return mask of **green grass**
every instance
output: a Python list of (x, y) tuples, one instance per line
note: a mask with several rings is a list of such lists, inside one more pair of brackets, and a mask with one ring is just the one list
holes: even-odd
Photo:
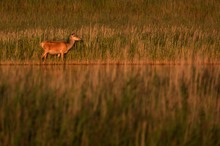
[(219, 67), (215, 67), (201, 66), (197, 67), (191, 66), (164, 66), (160, 67), (150, 66), (37, 66), (1, 66), (0, 69), (0, 130), (0, 145), (5, 146), (9, 145), (13, 146), (20, 145), (86, 145), (129, 145), (133, 146), (146, 145), (219, 145), (220, 127), (219, 96), (220, 98), (220, 72)]
[[(94, 61), (94, 60), (103, 61), (109, 60), (116, 61), (144, 61), (155, 60), (162, 61), (167, 60), (171, 61), (198, 60), (206, 60), (219, 61), (220, 55), (220, 33), (217, 31), (208, 31), (197, 28), (177, 27), (170, 27), (160, 28), (153, 26), (148, 26), (140, 28), (128, 26), (122, 30), (115, 28), (109, 28), (106, 26), (93, 26), (83, 27), (83, 25), (80, 29), (76, 29), (77, 35), (83, 38), (83, 42), (77, 42), (69, 52), (65, 55), (66, 61), (87, 61), (85, 60)], [(39, 61), (43, 50), (39, 45), (42, 40), (66, 40), (71, 31), (64, 29), (54, 29), (50, 30), (34, 29), (32, 30), (14, 32), (2, 32), (0, 39), (0, 61)], [(49, 60), (61, 60), (56, 57), (49, 55)]]
[[(66, 56), (66, 60), (71, 61), (99, 60), (103, 61), (110, 60), (123, 60), (127, 61), (140, 60), (171, 60), (171, 61), (188, 59), (186, 60), (208, 60), (219, 61), (220, 51), (219, 45), (220, 39), (220, 11), (220, 2), (217, 0), (193, 0), (189, 2), (182, 0), (166, 0), (146, 0), (148, 1), (139, 0), (135, 1), (131, 0), (102, 0), (98, 1), (82, 0), (63, 0), (65, 1), (53, 0), (46, 1), (38, 0), (1, 0), (0, 5), (1, 11), (0, 15), (1, 19), (0, 24), (0, 44), (1, 52), (0, 61), (38, 61), (42, 52), (40, 48), (39, 43), (44, 40), (66, 40), (69, 35), (74, 31), (84, 40), (84, 43), (78, 43)], [(50, 60), (58, 60), (54, 57), (50, 57)]]

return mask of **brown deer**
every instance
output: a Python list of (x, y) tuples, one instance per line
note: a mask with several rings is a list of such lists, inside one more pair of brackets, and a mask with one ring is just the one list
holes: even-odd
[(75, 41), (79, 41), (82, 39), (78, 37), (73, 33), (72, 33), (69, 38), (69, 42), (61, 41), (44, 41), (40, 43), (40, 46), (44, 49), (44, 53), (42, 55), (41, 59), (45, 59), (45, 61), (48, 53), (52, 55), (57, 55), (57, 53), (59, 58), (61, 54), (62, 62), (64, 59), (64, 54), (65, 54), (71, 49), (75, 42)]

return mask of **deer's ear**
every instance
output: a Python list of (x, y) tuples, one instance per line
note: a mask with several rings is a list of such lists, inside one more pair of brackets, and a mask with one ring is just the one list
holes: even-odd
[(71, 35), (75, 35), (74, 31)]

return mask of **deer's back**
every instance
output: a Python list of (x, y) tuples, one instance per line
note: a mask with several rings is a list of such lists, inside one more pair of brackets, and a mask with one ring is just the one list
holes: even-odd
[(41, 43), (41, 47), (44, 49), (51, 50), (56, 49), (61, 50), (65, 50), (67, 46), (66, 47), (66, 42), (60, 41), (45, 41)]

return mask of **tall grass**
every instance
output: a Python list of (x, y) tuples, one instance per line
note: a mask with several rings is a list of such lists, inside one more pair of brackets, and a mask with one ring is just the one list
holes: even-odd
[[(39, 42), (46, 39), (55, 40), (65, 40), (72, 31), (77, 32), (79, 36), (84, 39), (84, 43), (77, 44), (66, 56), (66, 61), (99, 60), (105, 61), (108, 60), (125, 60), (129, 61), (140, 60), (183, 60), (185, 59), (194, 61), (196, 57), (199, 60), (219, 60), (219, 47), (220, 37), (219, 33), (220, 25), (220, 2), (217, 0), (193, 0), (189, 1), (181, 0), (125, 0), (101, 0), (97, 1), (91, 0), (50, 0), (46, 1), (38, 0), (2, 0), (0, 3), (0, 15), (1, 19), (0, 24), (0, 61), (21, 61), (28, 60), (35, 61), (39, 60), (42, 51), (39, 46)], [(58, 60), (54, 57), (50, 57), (50, 60)]]
[[(83, 26), (79, 29), (74, 30), (83, 40), (83, 42), (77, 42), (70, 51), (66, 54), (66, 61), (89, 61), (93, 60), (100, 61), (105, 61), (109, 60), (114, 61), (144, 61), (155, 60), (162, 61), (166, 60), (171, 61), (199, 61), (203, 60), (219, 61), (220, 53), (220, 32), (216, 30), (208, 31), (197, 28), (177, 27), (163, 27), (147, 26), (140, 28), (133, 26), (124, 27), (123, 30), (109, 27), (96, 25), (97, 26), (91, 26), (85, 27)], [(44, 40), (65, 40), (73, 30), (63, 29), (30, 29), (30, 30), (11, 32), (1, 32), (0, 41), (0, 60), (5, 61), (9, 60), (14, 61), (39, 61), (43, 50), (40, 46), (39, 43)], [(56, 57), (50, 55), (48, 59), (55, 60), (61, 60)]]
[(133, 146), (148, 145), (219, 145), (220, 127), (220, 103), (219, 99), (220, 95), (220, 72), (219, 67), (197, 66), (186, 66), (181, 66), (81, 66), (0, 66), (0, 73), (0, 145), (4, 146), (29, 145), (80, 145), (84, 146), (89, 145), (129, 145)]

